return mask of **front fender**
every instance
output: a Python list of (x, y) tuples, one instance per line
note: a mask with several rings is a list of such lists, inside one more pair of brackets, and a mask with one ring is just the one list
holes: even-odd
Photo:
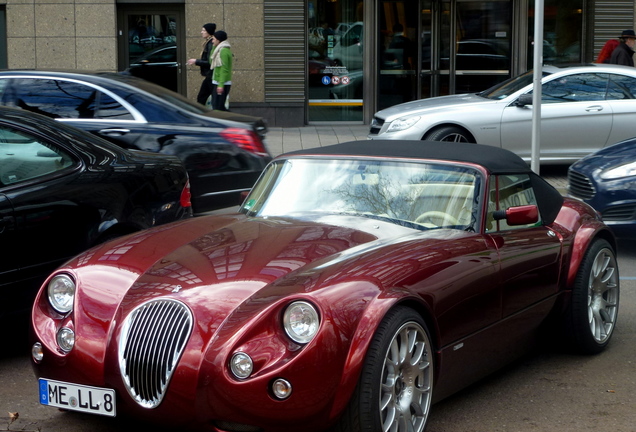
[(565, 239), (569, 238), (570, 245), (569, 250), (569, 254), (566, 258), (568, 261), (568, 269), (564, 285), (564, 289), (569, 290), (573, 287), (577, 272), (591, 243), (598, 238), (602, 238), (608, 241), (616, 251), (617, 246), (616, 239), (613, 233), (603, 222), (597, 212), (588, 205), (581, 201), (572, 199), (566, 199), (560, 212), (555, 221), (555, 226), (559, 228)]
[(384, 293), (374, 299), (365, 310), (352, 337), (340, 382), (339, 391), (335, 396), (330, 417), (337, 418), (346, 409), (358, 383), (368, 349), (377, 329), (388, 312), (399, 304), (407, 304), (417, 310), (423, 317), (429, 326), (429, 330), (432, 341), (436, 340), (438, 336), (436, 329), (431, 327), (430, 314), (427, 306), (418, 298), (413, 298), (411, 294), (402, 289), (394, 289)]

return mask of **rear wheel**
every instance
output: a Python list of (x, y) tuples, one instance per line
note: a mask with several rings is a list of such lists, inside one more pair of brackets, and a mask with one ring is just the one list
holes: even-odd
[(455, 126), (443, 126), (428, 133), (424, 138), (424, 140), (433, 141), (456, 142), (461, 142), (474, 143), (474, 141), (470, 135), (467, 132), (460, 128)]
[(618, 269), (615, 252), (610, 244), (604, 240), (596, 240), (591, 245), (585, 255), (577, 274), (572, 294), (572, 301), (566, 324), (566, 329), (570, 340), (578, 351), (591, 354), (600, 352), (606, 347), (610, 340), (614, 330), (618, 314), (620, 290)]
[(398, 307), (389, 312), (376, 331), (367, 354), (360, 379), (349, 406), (336, 430), (354, 432), (390, 431), (395, 432), (422, 432), (427, 424), (433, 389), (433, 352), (427, 327), (422, 318), (414, 310), (404, 307)]

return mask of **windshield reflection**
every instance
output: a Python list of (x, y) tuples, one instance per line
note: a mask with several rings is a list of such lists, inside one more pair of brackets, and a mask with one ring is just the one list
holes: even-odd
[(399, 162), (394, 161), (337, 159), (333, 160), (292, 158), (270, 164), (240, 209), (245, 213), (255, 216), (299, 217), (303, 215), (330, 214), (341, 214), (376, 219), (418, 229), (445, 227), (473, 231), (479, 206), (479, 172), (469, 167), (431, 163)]
[[(489, 99), (500, 100), (505, 98), (529, 85), (533, 83), (533, 71), (531, 70), (523, 74), (505, 81), (491, 88), (478, 93), (478, 95)], [(550, 73), (544, 71), (542, 76), (544, 77), (550, 75)]]

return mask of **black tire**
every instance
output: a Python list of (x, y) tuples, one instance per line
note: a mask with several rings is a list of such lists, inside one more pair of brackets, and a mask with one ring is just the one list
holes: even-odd
[(424, 140), (432, 141), (455, 142), (459, 142), (474, 143), (474, 141), (470, 135), (467, 132), (460, 128), (455, 126), (443, 126), (433, 130), (427, 134), (424, 138)]
[(344, 432), (379, 432), (385, 430), (400, 432), (423, 432), (426, 426), (432, 398), (433, 384), (433, 351), (428, 330), (422, 318), (412, 309), (405, 307), (397, 307), (389, 312), (378, 327), (366, 355), (360, 379), (351, 401), (336, 430)]
[(570, 343), (576, 351), (587, 354), (595, 354), (603, 351), (611, 339), (617, 321), (620, 292), (620, 283), (615, 251), (607, 241), (601, 239), (593, 242), (586, 252), (576, 277), (572, 293), (572, 299), (568, 315), (566, 319), (566, 334)]

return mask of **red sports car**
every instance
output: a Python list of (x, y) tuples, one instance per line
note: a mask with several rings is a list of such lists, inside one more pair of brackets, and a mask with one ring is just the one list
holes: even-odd
[(385, 141), (360, 141), (284, 154), (270, 163), (236, 214), (200, 217), (134, 234), (87, 251), (50, 275), (33, 306), (33, 360), (42, 404), (101, 415), (128, 415), (165, 425), (209, 431), (424, 431), (432, 404), (518, 357), (542, 335), (558, 336), (578, 351), (597, 354), (607, 346), (616, 323), (619, 303), (619, 283), (615, 238), (592, 208), (580, 201), (565, 198), (531, 170), (523, 160), (506, 150), (473, 144)]

